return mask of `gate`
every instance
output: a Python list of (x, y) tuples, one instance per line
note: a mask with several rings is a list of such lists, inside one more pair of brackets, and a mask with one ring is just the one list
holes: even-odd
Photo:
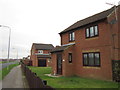
[(120, 60), (112, 60), (112, 67), (113, 77), (113, 81), (120, 82)]

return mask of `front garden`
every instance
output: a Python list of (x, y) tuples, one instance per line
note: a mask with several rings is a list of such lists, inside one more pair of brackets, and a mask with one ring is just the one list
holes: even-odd
[(51, 77), (44, 75), (46, 74), (50, 74), (51, 72), (51, 68), (49, 67), (30, 67), (32, 66), (28, 67), (34, 72), (42, 79), (45, 80), (47, 80), (47, 85), (48, 85), (54, 88), (118, 88), (118, 83), (114, 82), (99, 80), (86, 78), (76, 77), (78, 76), (64, 77)]

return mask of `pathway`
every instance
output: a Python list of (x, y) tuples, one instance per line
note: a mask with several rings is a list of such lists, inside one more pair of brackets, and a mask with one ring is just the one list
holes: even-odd
[(7, 76), (3, 79), (2, 84), (2, 88), (28, 88), (27, 80), (26, 79), (22, 72), (20, 64), (19, 66), (13, 68)]

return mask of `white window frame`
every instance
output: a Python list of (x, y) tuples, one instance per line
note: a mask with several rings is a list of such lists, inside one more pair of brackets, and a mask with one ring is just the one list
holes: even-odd
[(75, 39), (75, 32), (70, 32), (69, 35), (69, 42), (76, 40)]
[(38, 50), (39, 55), (40, 54), (43, 54), (43, 50)]

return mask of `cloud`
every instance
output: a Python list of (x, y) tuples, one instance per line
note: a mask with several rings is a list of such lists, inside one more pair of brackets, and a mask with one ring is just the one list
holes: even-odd
[[(11, 27), (11, 57), (15, 57), (16, 54), (14, 49), (13, 51), (12, 48), (15, 48), (17, 51), (18, 49), (19, 57), (26, 56), (28, 55), (32, 45), (32, 43), (50, 43), (54, 45), (54, 46), (59, 45), (60, 45), (60, 37), (58, 33), (65, 29), (77, 21), (85, 18), (94, 14), (98, 13), (111, 7), (111, 6), (104, 4), (107, 2), (118, 2), (119, 0), (74, 0), (0, 0), (0, 24), (7, 25), (10, 27)], [(7, 54), (8, 39), (7, 35), (9, 33), (4, 33), (2, 37), (0, 40), (0, 42), (2, 38), (2, 42), (3, 51), (7, 51), (5, 52), (4, 53), (4, 58)], [(6, 32), (8, 31), (6, 30), (5, 30)]]

